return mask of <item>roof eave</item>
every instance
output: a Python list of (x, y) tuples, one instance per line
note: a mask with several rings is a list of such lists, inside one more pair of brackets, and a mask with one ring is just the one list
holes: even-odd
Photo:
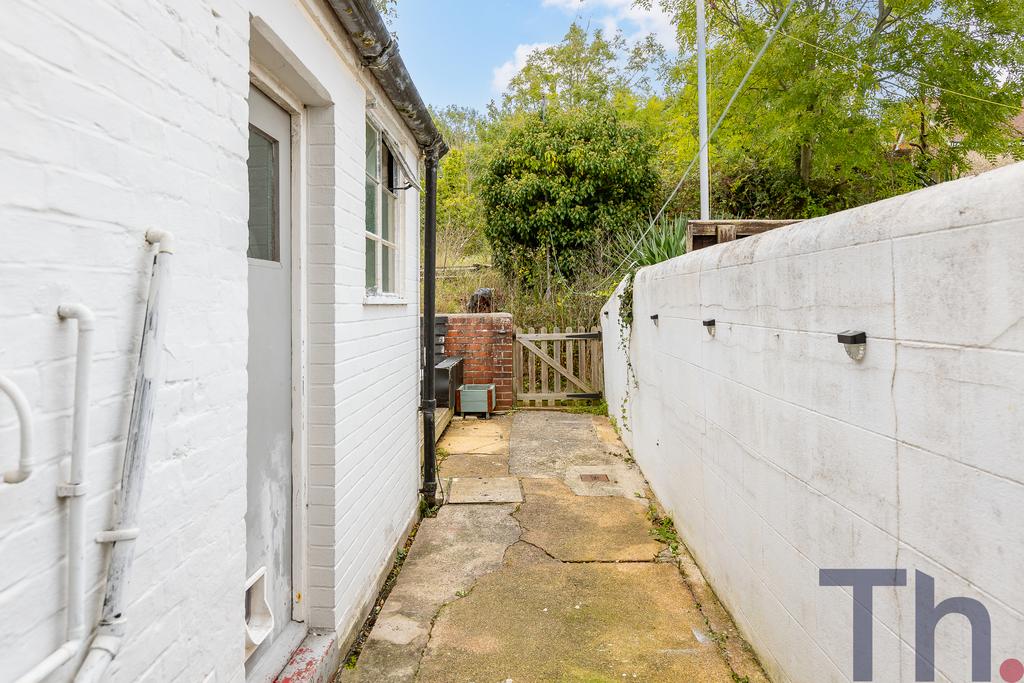
[(447, 144), (438, 130), (409, 73), (399, 52), (397, 44), (380, 14), (370, 0), (327, 0), (351, 39), (362, 62), (373, 74), (388, 99), (398, 112), (425, 154), (441, 157), (449, 150)]

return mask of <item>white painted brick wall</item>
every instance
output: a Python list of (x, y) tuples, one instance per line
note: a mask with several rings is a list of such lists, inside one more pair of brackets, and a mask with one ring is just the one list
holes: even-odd
[[(54, 313), (59, 302), (81, 302), (96, 310), (98, 330), (92, 380), (91, 435), (88, 464), (90, 537), (109, 523), (113, 489), (119, 476), (151, 256), (142, 237), (147, 226), (171, 229), (178, 239), (165, 348), (167, 384), (159, 393), (128, 619), (129, 637), (111, 672), (113, 680), (241, 680), (241, 646), (236, 627), (242, 605), (237, 583), (244, 570), (245, 287), (247, 110), (244, 101), (248, 67), (248, 18), (241, 6), (227, 0), (204, 4), (104, 2), (44, 4), (11, 0), (0, 23), (0, 86), (5, 94), (0, 113), (0, 211), (0, 368), (28, 394), (36, 419), (38, 469), (25, 484), (0, 486), (0, 680), (11, 680), (45, 657), (64, 639), (66, 515), (54, 492), (70, 447), (75, 325), (59, 322)], [(101, 546), (87, 545), (88, 618), (96, 617), (104, 567)], [(4, 399), (0, 401), (0, 453), (8, 459), (18, 449), (13, 411)]]
[[(419, 158), (414, 142), (369, 75), (359, 67), (323, 2), (260, 0), (45, 3), (10, 0), (0, 23), (0, 131), (0, 257), (0, 369), (27, 393), (36, 415), (38, 469), (24, 485), (0, 485), (0, 681), (14, 680), (63, 641), (65, 514), (53, 491), (70, 448), (75, 326), (56, 320), (57, 304), (80, 300), (98, 313), (89, 459), (89, 536), (108, 525), (114, 488), (119, 479), (150, 260), (143, 236), (146, 227), (170, 228), (178, 237), (165, 348), (166, 385), (160, 390), (142, 512), (142, 533), (130, 589), (129, 638), (111, 670), (111, 681), (242, 681), (242, 626), (245, 553), (247, 138), (250, 14), (270, 27), (334, 102), (307, 109), (308, 160), (308, 549), (308, 624), (348, 632), (357, 622), (418, 504), (418, 194), (406, 192), (403, 305), (363, 305), (363, 126), (369, 92), (414, 169)], [(87, 563), (90, 620), (97, 616), (105, 559), (99, 546), (90, 545)], [(9, 404), (0, 398), (0, 458), (15, 460), (17, 449), (16, 422)]]
[[(852, 600), (847, 589), (817, 587), (819, 568), (907, 568), (909, 587), (875, 591), (875, 681), (914, 680), (914, 569), (935, 576), (938, 600), (953, 596), (975, 597), (988, 607), (993, 622), (993, 677), (1004, 658), (1024, 656), (1024, 590), (1019, 576), (1024, 554), (1019, 520), (1024, 519), (1024, 418), (1024, 163), (1003, 169), (690, 254), (639, 272), (634, 289), (634, 323), (629, 354), (639, 387), (627, 386), (625, 353), (619, 347), (617, 294), (605, 306), (606, 378), (610, 414), (626, 418), (625, 439), (710, 580), (776, 681), (849, 681), (852, 676)], [(970, 681), (969, 632), (964, 619), (944, 620), (936, 632), (938, 680)], [(867, 356), (861, 364), (849, 360), (834, 334), (850, 328), (868, 332)], [(718, 335), (710, 339), (700, 321), (715, 317)]]

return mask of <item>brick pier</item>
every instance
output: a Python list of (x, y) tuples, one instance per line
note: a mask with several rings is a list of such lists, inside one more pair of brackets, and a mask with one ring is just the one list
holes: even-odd
[(464, 357), (464, 382), (468, 384), (495, 384), (497, 407), (501, 411), (511, 409), (514, 403), (512, 379), (513, 319), (510, 313), (484, 313), (480, 314), (447, 314), (448, 322), (445, 343), (445, 355)]

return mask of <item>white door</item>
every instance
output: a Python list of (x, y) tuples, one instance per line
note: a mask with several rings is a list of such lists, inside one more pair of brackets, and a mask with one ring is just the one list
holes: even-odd
[[(245, 519), (247, 534), (247, 576), (265, 568), (265, 600), (274, 618), (274, 628), (246, 662), (250, 671), (271, 648), (271, 643), (292, 623), (292, 356), (290, 115), (253, 86), (249, 95), (250, 121), (248, 171), (249, 175), (248, 320), (249, 329), (248, 362), (247, 506)], [(262, 596), (247, 596), (247, 610), (253, 608), (248, 602)]]

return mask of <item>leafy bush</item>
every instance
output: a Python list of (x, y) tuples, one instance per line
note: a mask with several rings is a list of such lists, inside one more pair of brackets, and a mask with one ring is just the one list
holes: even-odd
[(497, 123), (488, 133), (488, 160), (480, 185), (487, 221), (486, 233), (495, 263), (513, 283), (531, 286), (550, 278), (546, 271), (554, 272), (571, 284), (586, 266), (590, 250), (627, 226), (634, 225), (648, 213), (658, 181), (653, 162), (655, 147), (648, 133), (640, 126), (624, 121), (612, 108), (599, 106), (541, 113), (519, 113)]

